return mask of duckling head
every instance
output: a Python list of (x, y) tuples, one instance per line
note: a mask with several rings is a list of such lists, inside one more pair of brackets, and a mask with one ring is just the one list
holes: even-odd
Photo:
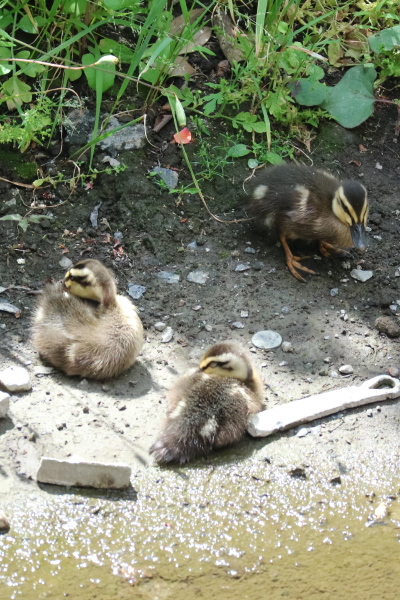
[(116, 287), (113, 276), (109, 270), (97, 260), (93, 259), (87, 259), (76, 263), (66, 274), (64, 278), (64, 285), (70, 293), (81, 298), (92, 300), (108, 307), (114, 304), (116, 300)]
[(208, 349), (202, 357), (200, 361), (200, 368), (204, 373), (216, 375), (222, 377), (234, 378), (243, 381), (247, 381), (251, 379), (253, 375), (253, 369), (249, 359), (244, 351), (237, 345), (231, 342), (223, 342), (215, 345)]
[(367, 223), (369, 208), (367, 195), (367, 191), (361, 183), (353, 180), (347, 180), (341, 182), (334, 195), (332, 205), (333, 212), (339, 220), (350, 227), (351, 236), (355, 247), (363, 252), (368, 244), (368, 240), (365, 228)]

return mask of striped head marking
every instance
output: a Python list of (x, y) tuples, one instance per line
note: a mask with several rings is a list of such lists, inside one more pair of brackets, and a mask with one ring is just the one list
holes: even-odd
[(349, 226), (354, 246), (360, 250), (365, 251), (368, 241), (365, 228), (367, 224), (369, 209), (367, 194), (367, 190), (359, 182), (351, 180), (341, 182), (337, 189), (333, 198), (332, 207), (333, 212), (338, 219), (343, 223)]
[(108, 306), (115, 302), (116, 292), (115, 284), (111, 273), (99, 261), (92, 259), (77, 262), (66, 274), (64, 280), (64, 285), (70, 293), (76, 296), (98, 302)]
[(235, 378), (244, 382), (252, 376), (252, 368), (245, 356), (231, 344), (216, 344), (205, 353), (200, 362), (200, 368), (204, 373), (217, 376)]

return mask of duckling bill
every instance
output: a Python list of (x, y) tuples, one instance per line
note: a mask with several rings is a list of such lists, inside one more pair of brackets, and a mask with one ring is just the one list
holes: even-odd
[(292, 274), (300, 281), (304, 281), (298, 270), (314, 274), (315, 272), (300, 263), (301, 258), (293, 255), (288, 245), (288, 239), (318, 240), (321, 254), (327, 258), (333, 253), (343, 253), (345, 249), (354, 247), (364, 252), (368, 244), (366, 230), (369, 208), (366, 188), (359, 182), (352, 180), (340, 181), (329, 172), (300, 165), (288, 163), (265, 169), (253, 182), (248, 207), (249, 211), (264, 226), (276, 229), (286, 256), (287, 265)]
[(63, 283), (50, 284), (46, 286), (36, 308), (32, 329), (32, 342), (43, 361), (60, 369), (67, 374), (96, 379), (108, 379), (116, 376), (129, 368), (135, 361), (143, 344), (143, 328), (135, 306), (125, 297), (118, 295), (113, 274), (97, 260), (87, 259), (77, 263), (66, 273)]
[(201, 359), (198, 369), (179, 378), (168, 394), (168, 412), (162, 433), (150, 449), (157, 462), (162, 463), (176, 462), (181, 465), (196, 458), (206, 456), (216, 449), (238, 442), (244, 436), (247, 426), (248, 416), (263, 409), (263, 384), (260, 376), (252, 364), (249, 356), (241, 347), (232, 342), (224, 342), (215, 345), (208, 349)]

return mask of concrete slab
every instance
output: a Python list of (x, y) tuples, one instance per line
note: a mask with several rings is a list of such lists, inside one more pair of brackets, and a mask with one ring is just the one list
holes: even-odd
[(130, 487), (131, 468), (125, 465), (117, 464), (104, 464), (91, 462), (87, 462), (77, 459), (60, 460), (52, 458), (42, 457), (37, 476), (37, 482), (67, 486), (90, 487), (106, 489), (125, 489)]

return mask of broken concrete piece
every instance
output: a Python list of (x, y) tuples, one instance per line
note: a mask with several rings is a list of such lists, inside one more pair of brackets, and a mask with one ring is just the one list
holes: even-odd
[(247, 430), (253, 437), (264, 437), (276, 432), (284, 430), (346, 409), (400, 396), (400, 381), (387, 375), (381, 375), (366, 381), (359, 386), (353, 386), (330, 391), (280, 405), (250, 416)]
[(10, 399), (9, 394), (0, 391), (0, 418), (4, 418), (7, 414), (8, 412)]
[(5, 388), (6, 391), (11, 392), (19, 392), (28, 391), (32, 388), (32, 384), (30, 380), (29, 372), (25, 368), (17, 366), (11, 366), (0, 372), (0, 385)]
[(125, 465), (117, 464), (105, 464), (90, 462), (85, 462), (78, 459), (58, 460), (58, 459), (42, 457), (39, 469), (37, 473), (37, 482), (66, 486), (89, 487), (107, 489), (125, 489), (130, 487), (131, 468)]

